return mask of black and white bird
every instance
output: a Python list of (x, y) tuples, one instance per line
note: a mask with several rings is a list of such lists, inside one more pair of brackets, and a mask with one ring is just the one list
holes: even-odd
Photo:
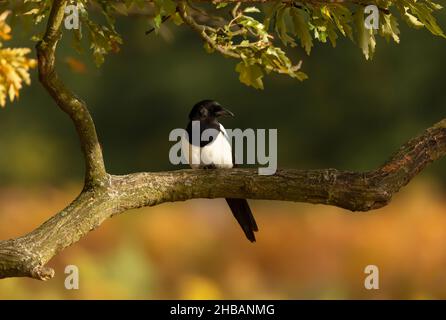
[[(189, 122), (186, 131), (187, 131), (182, 140), (182, 152), (185, 159), (192, 168), (197, 169), (224, 168), (232, 168), (234, 164), (231, 145), (226, 131), (222, 124), (218, 123), (218, 118), (224, 116), (234, 116), (234, 114), (221, 106), (218, 102), (211, 100), (203, 100), (194, 105), (189, 115)], [(256, 241), (254, 233), (259, 230), (253, 215), (246, 199), (230, 198), (225, 198), (234, 216), (240, 225), (246, 236), (252, 242)], [(200, 129), (198, 139), (195, 138), (193, 131), (194, 124), (199, 124)], [(200, 138), (205, 130), (208, 134), (208, 140)]]

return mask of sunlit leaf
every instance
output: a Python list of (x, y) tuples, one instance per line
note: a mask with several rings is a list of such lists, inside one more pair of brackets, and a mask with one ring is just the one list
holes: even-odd
[(251, 86), (257, 89), (263, 89), (263, 80), (262, 82), (263, 74), (262, 69), (257, 65), (253, 64), (255, 65), (248, 64), (243, 61), (239, 63), (238, 63), (236, 67), (236, 71), (240, 73), (239, 78), (240, 82), (241, 82), (249, 86)]
[[(29, 70), (37, 65), (36, 60), (28, 58), (27, 55), (32, 51), (28, 48), (0, 48), (0, 106), (4, 107), (6, 103), (7, 97), (12, 102), (19, 97), (20, 88), (22, 90), (23, 83), (30, 85), (31, 81), (30, 77)], [(6, 20), (10, 12), (5, 10), (0, 16), (0, 40), (7, 40), (11, 39), (11, 34), (10, 36), (11, 29)], [(0, 41), (0, 47), (4, 46)]]

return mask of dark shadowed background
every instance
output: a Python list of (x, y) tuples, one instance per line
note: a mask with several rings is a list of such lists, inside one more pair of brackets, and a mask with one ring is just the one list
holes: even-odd
[[(445, 256), (446, 230), (446, 162), (440, 160), (419, 176), (386, 208), (363, 214), (326, 206), (263, 201), (251, 201), (260, 229), (257, 244), (247, 242), (222, 200), (195, 200), (133, 211), (111, 220), (54, 259), (50, 264), (56, 268), (56, 278), (47, 283), (26, 279), (0, 279), (0, 298), (338, 298), (446, 298)], [(284, 76), (267, 76), (263, 92), (240, 84), (234, 68), (236, 61), (204, 52), (199, 37), (185, 27), (165, 26), (161, 35), (143, 35), (149, 24), (144, 19), (124, 18), (118, 23), (125, 42), (118, 54), (110, 55), (99, 70), (88, 54), (80, 55), (71, 49), (68, 31), (58, 54), (58, 67), (66, 83), (87, 102), (95, 121), (109, 171), (117, 174), (133, 172), (176, 169), (168, 161), (168, 134), (172, 129), (186, 126), (188, 112), (194, 103), (205, 98), (215, 99), (235, 113), (236, 118), (223, 120), (227, 128), (278, 128), (278, 167), (309, 169), (331, 167), (350, 170), (368, 170), (380, 165), (403, 143), (445, 116), (446, 41), (424, 31), (410, 30), (402, 26), (401, 45), (389, 44), (379, 38), (377, 52), (372, 61), (366, 61), (358, 48), (347, 40), (339, 41), (338, 48), (317, 44), (308, 58), (301, 49), (290, 49), (294, 62), (303, 59), (303, 69), (311, 78), (302, 83)], [(0, 110), (0, 239), (17, 237), (36, 227), (71, 201), (80, 190), (83, 176), (82, 156), (75, 132), (67, 116), (60, 111), (39, 84), (34, 70), (32, 86), (23, 90), (19, 101)], [(380, 291), (364, 290), (364, 267), (370, 264), (378, 265), (381, 274)], [(64, 290), (64, 266), (74, 264), (80, 268), (80, 290)], [(13, 44), (32, 45), (26, 38), (26, 31), (17, 30)], [(441, 26), (446, 26), (444, 13), (439, 19)]]

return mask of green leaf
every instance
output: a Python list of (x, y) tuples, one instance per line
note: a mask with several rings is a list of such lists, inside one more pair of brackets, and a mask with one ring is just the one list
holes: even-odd
[(242, 61), (237, 64), (235, 70), (240, 73), (239, 74), (239, 81), (249, 86), (251, 86), (257, 89), (263, 89), (263, 83), (262, 79), (264, 75), (262, 70), (258, 65), (254, 64), (248, 64), (244, 61)]
[(404, 20), (412, 27), (418, 29), (420, 29), (424, 27), (424, 24), (417, 19), (418, 18), (408, 12), (404, 12), (406, 13), (403, 16)]
[(221, 9), (226, 7), (227, 5), (228, 7), (228, 3), (226, 2), (221, 2), (216, 5), (216, 9)]
[(364, 23), (364, 10), (358, 10), (354, 15), (353, 19), (356, 25), (357, 41), (358, 45), (362, 50), (367, 60), (371, 58), (372, 60), (376, 45), (376, 41), (374, 36), (373, 29), (366, 29)]
[(243, 12), (248, 13), (258, 13), (261, 11), (256, 7), (248, 7), (244, 9)]
[(404, 2), (407, 4), (410, 10), (424, 25), (432, 34), (446, 38), (446, 36), (443, 31), (438, 24), (434, 16), (431, 14), (434, 9), (426, 4), (425, 3), (405, 0)]
[(352, 21), (352, 14), (349, 8), (345, 6), (337, 4), (334, 4), (330, 7), (332, 19), (340, 32), (344, 36), (349, 37), (352, 41), (353, 39), (353, 31), (351, 25), (350, 25)]
[(397, 43), (400, 41), (399, 36), (400, 31), (398, 27), (398, 23), (396, 19), (393, 15), (387, 14), (382, 14), (380, 20), (380, 35), (384, 37), (388, 42), (392, 39)]
[(171, 22), (172, 20), (174, 24), (178, 26), (184, 23), (182, 18), (181, 17), (178, 12), (176, 13), (175, 14), (171, 16)]
[(157, 9), (157, 12), (163, 16), (171, 15), (175, 13), (176, 11), (177, 5), (175, 1), (171, 0), (156, 0), (154, 1)]
[(309, 29), (308, 20), (308, 13), (301, 9), (297, 8), (292, 8), (290, 11), (294, 26), (294, 34), (299, 38), (301, 42), (301, 46), (305, 49), (306, 53), (309, 55), (313, 46), (313, 40), (310, 33)]
[(275, 30), (279, 37), (279, 38), (285, 46), (289, 45), (293, 47), (297, 45), (296, 44), (293, 38), (288, 35), (287, 23), (286, 22), (286, 17), (290, 8), (286, 6), (283, 6), (278, 9), (276, 13), (276, 17)]
[(330, 41), (333, 47), (336, 47), (336, 41), (338, 37), (338, 36), (336, 32), (336, 27), (331, 20), (327, 20), (327, 25), (326, 23), (327, 30), (327, 34)]
[(162, 21), (162, 16), (163, 15), (160, 14), (156, 15), (153, 19), (153, 21), (155, 29), (159, 29), (161, 25)]

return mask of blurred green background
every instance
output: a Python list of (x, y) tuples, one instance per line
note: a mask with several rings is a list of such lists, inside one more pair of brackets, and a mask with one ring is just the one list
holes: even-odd
[[(419, 31), (402, 26), (401, 45), (389, 44), (379, 38), (377, 52), (372, 61), (366, 61), (357, 47), (347, 40), (339, 41), (337, 48), (317, 43), (310, 57), (300, 49), (290, 49), (294, 62), (303, 59), (303, 69), (311, 78), (302, 83), (284, 76), (267, 76), (264, 91), (242, 86), (234, 69), (236, 61), (205, 53), (200, 38), (185, 27), (164, 26), (160, 35), (143, 33), (150, 27), (144, 18), (119, 18), (118, 25), (125, 42), (118, 54), (110, 55), (100, 70), (94, 66), (89, 54), (79, 55), (70, 47), (70, 34), (66, 32), (58, 56), (58, 69), (68, 86), (87, 102), (95, 120), (107, 167), (113, 174), (176, 169), (168, 161), (169, 131), (187, 125), (187, 114), (194, 103), (205, 98), (215, 99), (235, 113), (237, 117), (223, 121), (227, 128), (278, 128), (278, 167), (307, 169), (330, 167), (352, 170), (370, 170), (384, 162), (401, 144), (444, 117), (445, 95), (446, 42), (423, 30)], [(446, 298), (445, 275), (446, 205), (445, 200), (446, 166), (444, 161), (439, 161), (425, 171), (386, 208), (365, 214), (355, 214), (333, 207), (262, 201), (251, 202), (260, 226), (257, 243), (253, 245), (246, 241), (222, 200), (195, 200), (138, 210), (111, 220), (50, 262), (56, 269), (57, 277), (46, 284), (27, 279), (0, 280), (0, 298), (316, 298)], [(76, 134), (67, 116), (60, 111), (39, 84), (34, 70), (32, 86), (22, 90), (20, 100), (0, 111), (0, 238), (17, 237), (36, 227), (67, 204), (81, 189), (83, 162)], [(367, 264), (377, 264), (381, 272), (381, 290), (365, 291), (363, 270)], [(81, 273), (80, 290), (64, 290), (64, 267), (68, 264), (78, 265)], [(13, 45), (33, 45), (27, 38), (26, 30), (16, 30)], [(446, 26), (445, 13), (439, 17), (440, 25)]]

